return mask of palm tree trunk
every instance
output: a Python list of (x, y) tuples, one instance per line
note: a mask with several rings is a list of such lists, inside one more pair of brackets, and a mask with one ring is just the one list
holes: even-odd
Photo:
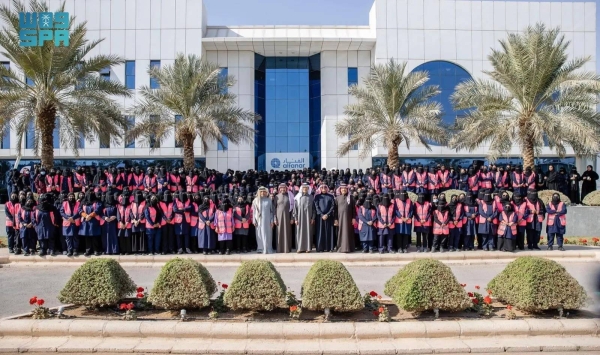
[(533, 143), (528, 139), (527, 138), (525, 142), (523, 145), (522, 150), (523, 168), (531, 167), (533, 170), (535, 160), (534, 147)]
[(41, 142), (41, 165), (48, 169), (54, 166), (54, 154), (53, 135), (56, 123), (56, 108), (51, 105), (42, 110), (38, 117), (38, 129), (40, 130)]
[(184, 168), (190, 170), (195, 167), (194, 145), (195, 135), (189, 132), (187, 132), (181, 135), (181, 139), (183, 144), (183, 158)]
[(398, 148), (402, 141), (402, 140), (399, 136), (395, 136), (395, 137), (387, 142), (388, 157), (387, 162), (388, 167), (389, 166), (390, 170), (394, 170), (395, 168), (399, 166), (398, 152)]

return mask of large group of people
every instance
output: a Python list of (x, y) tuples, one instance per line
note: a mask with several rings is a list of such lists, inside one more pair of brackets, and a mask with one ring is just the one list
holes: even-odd
[[(181, 254), (185, 253), (222, 254), (257, 252), (261, 253), (322, 252), (406, 253), (413, 249), (413, 231), (416, 236), (416, 252), (437, 252), (479, 249), (509, 251), (538, 248), (543, 222), (547, 221), (548, 249), (552, 250), (555, 240), (559, 250), (563, 250), (567, 207), (556, 193), (547, 205), (538, 198), (537, 191), (545, 188), (561, 190), (562, 186), (554, 185), (561, 179), (553, 169), (546, 175), (529, 167), (471, 166), (466, 169), (404, 165), (392, 171), (387, 167), (362, 170), (308, 169), (285, 171), (229, 171), (221, 173), (214, 170), (173, 168), (170, 172), (164, 166), (148, 167), (145, 172), (141, 167), (79, 167), (72, 171), (68, 169), (34, 167), (31, 171), (12, 170), (8, 185), (9, 201), (5, 204), (7, 233), (10, 253), (29, 255), (79, 255)], [(594, 190), (598, 175), (589, 167), (583, 176), (571, 174), (567, 181), (583, 180), (582, 196)], [(460, 194), (446, 195), (449, 189), (462, 190)]]

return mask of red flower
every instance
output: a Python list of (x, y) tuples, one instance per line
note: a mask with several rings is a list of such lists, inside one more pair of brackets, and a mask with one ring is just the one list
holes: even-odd
[(130, 303), (126, 305), (127, 310), (132, 310), (134, 308), (134, 304), (132, 303)]
[(487, 303), (485, 304), (489, 305), (493, 302), (492, 301), (491, 297), (487, 296), (484, 299), (484, 303)]
[(478, 305), (479, 302), (477, 298), (473, 298), (472, 300), (475, 305)]
[(467, 286), (467, 284), (461, 284), (461, 285), (463, 288)]
[(138, 287), (136, 291), (139, 293), (144, 292), (144, 288), (142, 287)]
[(475, 289), (479, 290), (480, 288), (481, 287), (477, 285), (476, 284)]
[(372, 291), (369, 293), (371, 297), (376, 297), (379, 295), (374, 291)]
[(45, 301), (42, 299), (37, 299), (37, 302), (36, 302), (38, 306), (40, 306), (44, 305)]
[(291, 306), (290, 305), (290, 310), (291, 312), (295, 312), (296, 311), (298, 307), (295, 305)]
[(591, 240), (594, 242), (596, 242), (600, 241), (600, 239), (595, 237)]
[(30, 305), (34, 305), (37, 301), (37, 297), (35, 296), (31, 298), (30, 299), (29, 301)]
[(138, 292), (137, 294), (137, 298), (144, 298), (144, 296), (145, 296), (143, 292)]
[(468, 296), (470, 297), (474, 297), (474, 294), (472, 292), (468, 292)]
[(221, 286), (223, 289), (227, 289), (228, 287), (228, 285), (223, 283)]
[(582, 241), (583, 243), (587, 243), (588, 242), (587, 239), (583, 239)]
[(378, 315), (379, 317), (379, 312), (377, 311), (373, 311), (373, 315), (377, 317)]
[(379, 313), (383, 313), (385, 309), (383, 308), (385, 307), (381, 307), (378, 309)]
[(127, 308), (127, 304), (123, 303), (121, 305), (120, 303), (119, 309), (122, 310), (126, 310)]
[(487, 290), (488, 295), (492, 295), (492, 290), (487, 289), (489, 290)]
[(506, 307), (508, 310), (512, 310), (512, 306), (511, 305), (507, 305)]

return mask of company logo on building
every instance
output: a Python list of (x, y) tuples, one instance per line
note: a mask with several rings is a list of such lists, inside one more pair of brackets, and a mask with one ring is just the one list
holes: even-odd
[(69, 47), (69, 32), (70, 18), (68, 12), (44, 12), (40, 13), (34, 12), (19, 12), (20, 32), (19, 31), (20, 42), (20, 46), (25, 47), (34, 47), (43, 46), (46, 41), (53, 41), (56, 47), (62, 46)]
[(275, 169), (278, 169), (280, 167), (281, 163), (279, 159), (277, 158), (273, 158), (271, 161), (271, 167)]

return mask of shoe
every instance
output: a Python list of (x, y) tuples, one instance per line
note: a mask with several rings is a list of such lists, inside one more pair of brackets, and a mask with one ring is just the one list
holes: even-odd
[(218, 253), (218, 255), (223, 255), (222, 251), (219, 250)]
[(538, 247), (540, 246), (534, 246), (533, 249), (536, 250), (542, 250)]
[(161, 252), (160, 255), (165, 255), (166, 253), (165, 252)]
[(177, 253), (179, 254), (183, 254), (183, 250), (181, 249), (179, 249)]
[(381, 254), (385, 253), (383, 251), (379, 251), (380, 255)]
[(74, 254), (70, 251), (65, 253), (68, 253), (66, 254), (68, 257), (72, 257), (73, 255)]
[(402, 252), (403, 253), (408, 253), (408, 250), (407, 249), (403, 249)]
[(186, 253), (188, 254), (192, 254), (191, 250), (188, 248), (186, 248)]
[(557, 248), (559, 249), (557, 250), (561, 251), (565, 251), (565, 249), (561, 246)]
[(375, 250), (370, 250), (370, 254), (374, 254), (375, 252)]
[(19, 249), (15, 249), (14, 254), (17, 255), (21, 254), (21, 250)]
[(443, 253), (447, 251), (448, 250), (446, 250), (442, 248), (440, 249), (440, 253)]
[(362, 253), (367, 253), (370, 251), (367, 249), (363, 249)]
[(533, 247), (529, 246), (528, 245), (528, 250), (533, 250)]
[(97, 256), (101, 256), (101, 253), (99, 252), (95, 252), (94, 255)]
[(54, 257), (55, 256), (56, 256), (55, 252), (52, 250), (50, 250), (49, 253), (49, 255)]
[(30, 253), (27, 251), (22, 255), (26, 256), (30, 256)]
[(248, 253), (248, 252), (244, 247), (242, 250), (242, 253)]
[(430, 252), (432, 253), (436, 253), (436, 249), (434, 248), (432, 248)]
[(547, 250), (552, 251), (553, 249), (553, 247), (552, 246), (548, 246), (547, 249)]
[(388, 253), (394, 254), (398, 253), (394, 250), (392, 250)]
[(73, 256), (77, 257), (79, 255), (77, 251), (74, 251), (73, 254)]
[(46, 252), (44, 251), (40, 251), (38, 255), (41, 257), (44, 256), (46, 256)]
[(10, 254), (14, 253), (14, 250), (13, 249), (9, 249), (9, 253), (12, 253)]
[(229, 249), (227, 249), (225, 253), (225, 255), (230, 255), (231, 254)]
[(207, 255), (209, 254), (205, 251), (203, 251), (203, 255)]

